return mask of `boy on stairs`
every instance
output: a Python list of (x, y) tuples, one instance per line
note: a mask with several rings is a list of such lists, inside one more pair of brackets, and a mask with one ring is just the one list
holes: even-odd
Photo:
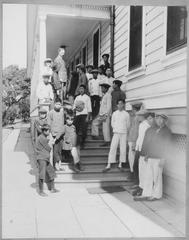
[(130, 126), (130, 118), (129, 114), (125, 111), (125, 100), (121, 99), (117, 101), (117, 104), (118, 110), (113, 113), (112, 116), (111, 124), (113, 129), (113, 137), (111, 143), (108, 159), (108, 163), (106, 167), (103, 171), (104, 172), (108, 172), (111, 168), (111, 164), (116, 162), (116, 156), (118, 145), (120, 146), (120, 150), (119, 163), (118, 167), (122, 172), (122, 163), (125, 163), (126, 161), (126, 154), (127, 138), (128, 130)]
[(50, 162), (50, 155), (51, 149), (53, 146), (53, 141), (50, 143), (48, 139), (49, 133), (50, 133), (49, 128), (50, 127), (46, 124), (44, 124), (41, 129), (42, 131), (41, 135), (37, 138), (36, 146), (36, 150), (37, 160), (39, 171), (39, 178), (38, 182), (39, 186), (39, 194), (42, 196), (47, 196), (47, 194), (45, 192), (44, 194), (43, 187), (45, 181), (47, 185), (49, 190), (53, 193), (59, 192), (59, 191), (55, 189), (54, 184), (55, 172), (53, 167)]

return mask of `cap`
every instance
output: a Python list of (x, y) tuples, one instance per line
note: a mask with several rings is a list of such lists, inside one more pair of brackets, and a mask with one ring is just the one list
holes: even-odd
[(162, 118), (167, 120), (168, 118), (168, 116), (162, 113), (158, 113), (157, 115), (156, 113), (156, 117), (161, 116), (159, 117), (163, 117)]
[(109, 54), (103, 54), (102, 57), (102, 59), (105, 55), (108, 59), (109, 58)]
[(44, 62), (52, 62), (52, 59), (50, 58), (46, 58)]
[(139, 111), (135, 114), (138, 115), (142, 116), (145, 115), (147, 112), (148, 114), (148, 111), (144, 109), (143, 109)]
[(109, 85), (111, 84), (106, 83), (102, 83), (102, 84), (99, 85), (106, 88), (112, 87)]
[(63, 45), (62, 45), (58, 48), (62, 48), (65, 49), (69, 46)]
[(99, 70), (98, 69), (94, 69), (90, 72), (93, 73), (99, 73)]
[(43, 108), (40, 108), (39, 111), (39, 113), (47, 113), (47, 110)]
[(112, 82), (119, 85), (122, 85), (122, 81), (117, 79), (116, 79)]

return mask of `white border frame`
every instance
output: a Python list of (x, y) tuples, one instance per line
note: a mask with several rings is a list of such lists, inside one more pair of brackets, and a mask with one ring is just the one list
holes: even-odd
[(130, 16), (131, 6), (129, 6), (128, 15), (128, 33), (127, 50), (127, 67), (126, 74), (125, 76), (127, 80), (129, 80), (137, 77), (141, 75), (144, 75), (146, 70), (145, 61), (145, 42), (146, 24), (146, 11), (145, 6), (142, 6), (142, 59), (141, 66), (137, 68), (130, 71), (129, 70), (129, 54), (130, 36)]
[(99, 45), (98, 54), (99, 52), (98, 61), (98, 66), (100, 64), (101, 52), (101, 26), (100, 21), (98, 24), (94, 29), (92, 33), (92, 66), (94, 62), (94, 58), (93, 53), (94, 52), (93, 49), (93, 43), (94, 35), (99, 29)]

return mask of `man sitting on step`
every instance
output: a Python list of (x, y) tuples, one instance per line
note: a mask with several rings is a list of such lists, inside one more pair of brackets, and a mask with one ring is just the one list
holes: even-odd
[(125, 163), (126, 161), (126, 152), (127, 140), (127, 136), (130, 125), (130, 118), (129, 114), (125, 111), (125, 100), (121, 99), (117, 101), (117, 104), (118, 110), (113, 113), (111, 123), (113, 130), (113, 137), (111, 143), (108, 159), (108, 163), (106, 167), (103, 171), (104, 172), (108, 172), (111, 168), (111, 164), (116, 162), (116, 156), (118, 145), (120, 146), (119, 166), (118, 167), (121, 171), (123, 170), (122, 167), (122, 163)]

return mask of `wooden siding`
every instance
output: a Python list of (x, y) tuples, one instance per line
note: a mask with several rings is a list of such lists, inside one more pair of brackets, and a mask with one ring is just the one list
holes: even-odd
[[(118, 6), (115, 11), (115, 47), (114, 51), (115, 57), (114, 61), (115, 77), (122, 79), (124, 83), (122, 89), (126, 91), (128, 101), (133, 101), (142, 100), (146, 108), (155, 110), (158, 109), (163, 109), (179, 107), (181, 108), (186, 107), (186, 61), (180, 61), (179, 56), (173, 56), (178, 63), (165, 67), (163, 62), (166, 58), (165, 47), (166, 29), (165, 27), (166, 7), (143, 7), (144, 9), (144, 38), (143, 46), (144, 50), (144, 69), (136, 73), (128, 72), (128, 65), (129, 29), (129, 15), (130, 7)], [(185, 123), (186, 113), (181, 116), (177, 115), (176, 109), (175, 116), (170, 116), (174, 124), (171, 124), (172, 131), (176, 133), (186, 133), (186, 125), (184, 124), (180, 125), (179, 122)], [(177, 116), (179, 121), (177, 121)]]
[(115, 33), (114, 52), (114, 57), (115, 55), (114, 62), (114, 71), (115, 77), (120, 79), (124, 81), (124, 77), (127, 71), (127, 67), (128, 49), (128, 15), (129, 7), (121, 6), (115, 8)]

